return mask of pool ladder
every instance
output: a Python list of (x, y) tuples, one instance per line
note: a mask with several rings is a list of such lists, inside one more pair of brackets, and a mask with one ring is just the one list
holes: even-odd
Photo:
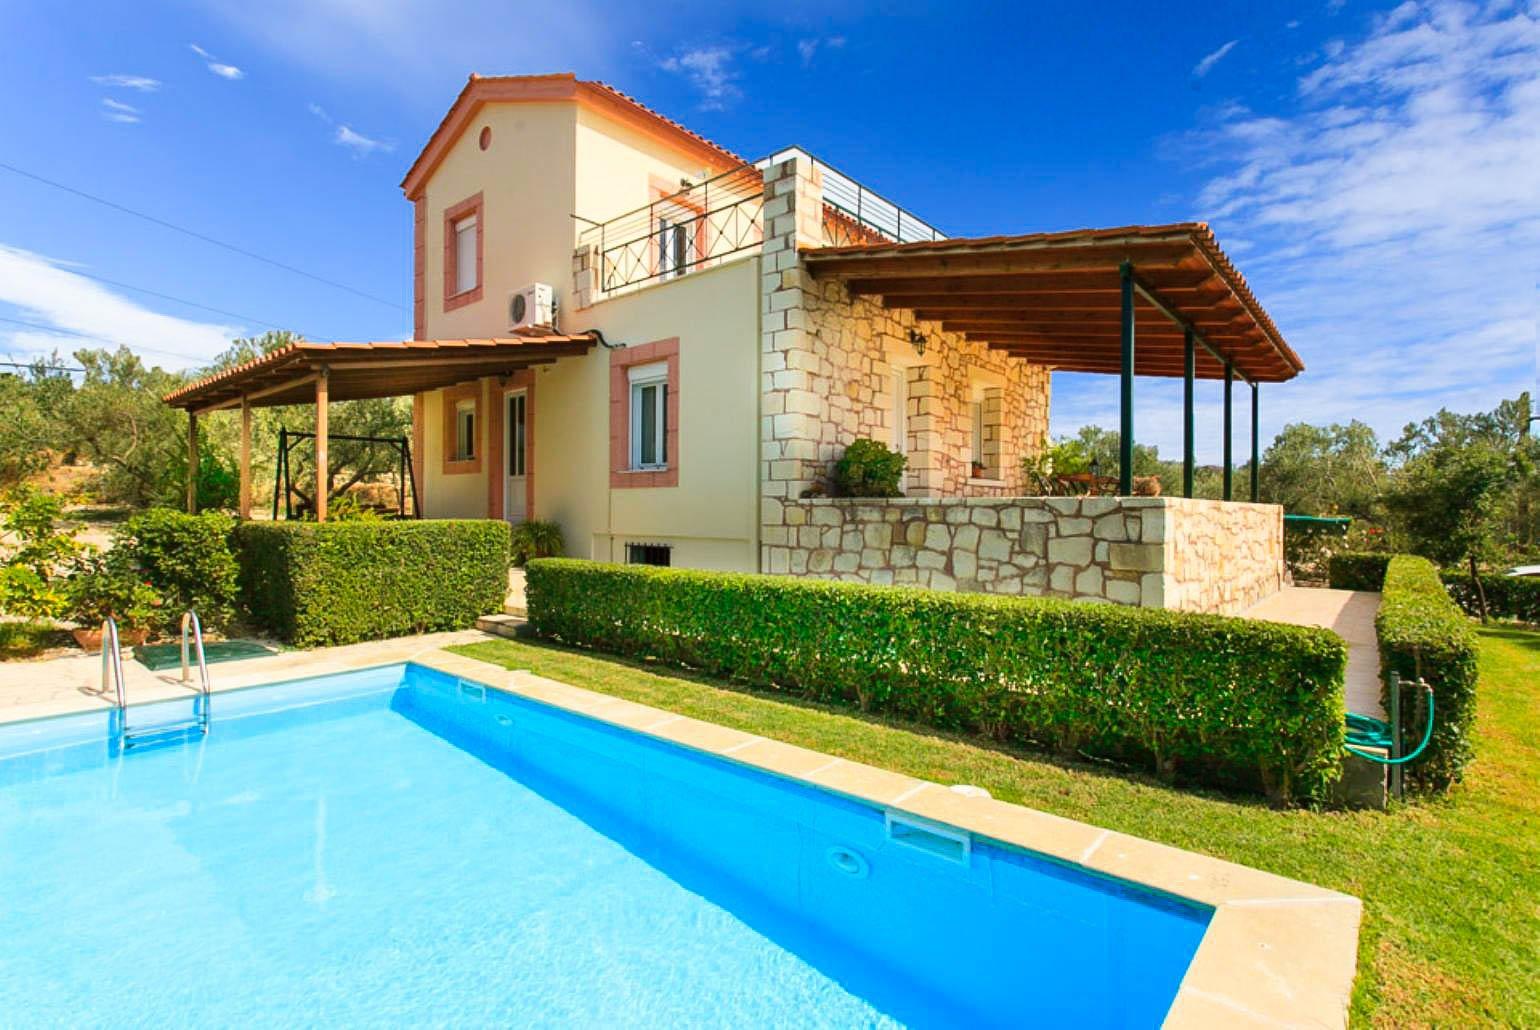
[(120, 753), (134, 746), (168, 742), (196, 730), (201, 736), (208, 733), (210, 709), (210, 685), (200, 621), (195, 611), (189, 610), (181, 618), (181, 681), (186, 684), (190, 677), (190, 656), (195, 653), (200, 677), (200, 689), (194, 699), (192, 719), (179, 722), (157, 725), (136, 732), (128, 728), (125, 686), (119, 635), (115, 619), (107, 616), (102, 625), (102, 692), (106, 693), (110, 681), (114, 691), (115, 706), (110, 715), (110, 737), (116, 753)]

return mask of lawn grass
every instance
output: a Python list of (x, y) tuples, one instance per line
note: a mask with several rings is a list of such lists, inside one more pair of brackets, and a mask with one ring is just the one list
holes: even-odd
[(923, 778), (984, 786), (996, 797), (1355, 894), (1366, 904), (1352, 1014), (1355, 1024), (1382, 1026), (1495, 1024), (1540, 1025), (1540, 790), (1540, 633), (1511, 628), (1483, 629), (1476, 761), (1451, 795), (1382, 813), (1270, 809), (1259, 799), (1177, 790), (1127, 770), (1061, 762), (1041, 754), (1007, 751), (920, 728), (743, 690), (678, 671), (531, 641), (498, 641), (453, 647), (458, 653)]
[(30, 659), (49, 649), (68, 645), (73, 641), (68, 632), (47, 624), (16, 621), (0, 621), (0, 661)]

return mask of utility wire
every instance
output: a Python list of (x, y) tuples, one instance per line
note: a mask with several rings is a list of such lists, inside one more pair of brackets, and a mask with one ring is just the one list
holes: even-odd
[[(134, 291), (227, 317), (243, 322), (255, 324), (276, 330), (288, 330), (289, 327), (203, 304), (172, 295), (106, 278), (70, 267), (67, 273), (90, 279), (104, 284)], [(310, 338), (309, 334), (296, 331), (295, 335)]]
[(201, 362), (205, 360), (197, 356), (157, 349), (145, 346), (127, 344), (120, 340), (115, 340), (48, 325), (0, 316), (0, 321), (53, 334), (65, 335), (89, 341), (115, 346), (124, 346), (134, 350), (139, 350), (192, 362)]
[(403, 305), (314, 274), (193, 230), (66, 185), (0, 161), (0, 168), (29, 179), (118, 211), (266, 264), (378, 303), (403, 311), (409, 310)]

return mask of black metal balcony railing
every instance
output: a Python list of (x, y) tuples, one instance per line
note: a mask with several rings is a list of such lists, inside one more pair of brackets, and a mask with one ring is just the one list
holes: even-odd
[(600, 294), (607, 295), (712, 266), (763, 245), (764, 169), (794, 156), (820, 172), (823, 204), (822, 233), (825, 246), (945, 239), (938, 229), (801, 149), (791, 147), (754, 164), (746, 164), (702, 182), (684, 185), (679, 191), (607, 221), (592, 224), (580, 234), (580, 242), (597, 250)]
[(613, 219), (588, 227), (580, 236), (581, 242), (597, 248), (600, 291), (608, 294), (655, 280), (669, 279), (716, 264), (732, 256), (759, 246), (763, 243), (763, 179), (760, 171), (752, 165), (744, 165), (702, 182), (686, 185), (675, 193)]

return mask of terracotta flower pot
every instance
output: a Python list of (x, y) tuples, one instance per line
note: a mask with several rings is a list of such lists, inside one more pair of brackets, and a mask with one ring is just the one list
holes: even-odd
[[(92, 628), (78, 628), (71, 631), (74, 638), (79, 646), (88, 653), (99, 653), (102, 648), (102, 633), (99, 627)], [(126, 647), (143, 645), (149, 636), (148, 628), (120, 629), (119, 636), (119, 644)]]

